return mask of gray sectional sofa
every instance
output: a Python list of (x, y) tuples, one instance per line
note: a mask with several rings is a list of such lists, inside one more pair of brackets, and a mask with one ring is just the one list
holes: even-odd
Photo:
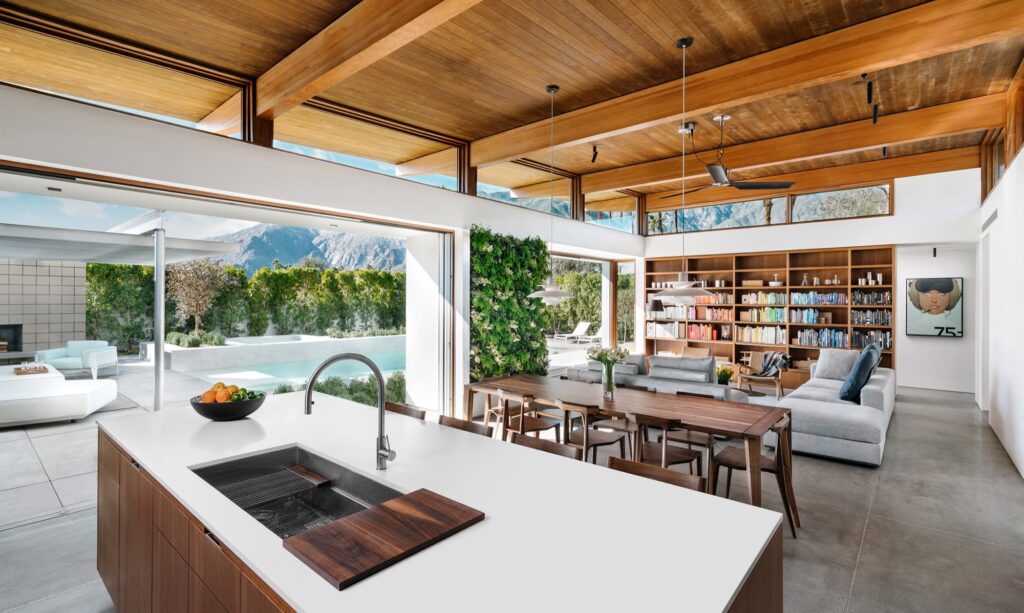
[[(632, 354), (624, 364), (617, 364), (614, 368), (616, 385), (646, 388), (661, 393), (675, 393), (680, 392), (710, 395), (722, 399), (739, 402), (746, 402), (748, 397), (746, 393), (717, 383), (716, 364), (714, 357), (698, 358), (660, 356), (647, 357), (641, 354)], [(587, 364), (580, 365), (568, 368), (567, 379), (592, 383), (600, 383), (602, 378), (602, 367), (600, 363), (591, 361)]]
[[(878, 466), (882, 463), (887, 428), (894, 408), (896, 392), (894, 370), (877, 367), (861, 391), (859, 404), (840, 399), (840, 390), (849, 371), (844, 374), (841, 369), (829, 368), (826, 372), (815, 363), (810, 367), (811, 379), (783, 398), (777, 405), (791, 410), (793, 451)], [(837, 351), (856, 355), (856, 351), (825, 349), (821, 353)]]

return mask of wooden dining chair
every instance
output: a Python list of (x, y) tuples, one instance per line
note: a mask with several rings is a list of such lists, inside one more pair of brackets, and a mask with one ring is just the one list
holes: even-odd
[[(699, 447), (707, 451), (707, 463), (710, 467), (711, 457), (714, 451), (715, 440), (713, 436), (707, 433), (679, 428), (672, 428), (662, 436), (667, 436), (668, 440), (672, 442), (686, 445), (689, 450), (695, 446)], [(678, 391), (674, 394), (681, 397), (711, 399), (713, 400), (718, 399), (713, 395), (682, 391)]]
[(417, 419), (421, 421), (425, 419), (426, 410), (410, 405), (402, 403), (390, 402), (385, 402), (385, 411), (403, 415)]
[[(778, 440), (773, 455), (762, 454), (761, 463), (761, 470), (775, 475), (784, 509), (793, 537), (796, 538), (796, 527), (801, 526), (792, 482), (790, 417), (788, 414), (771, 428), (777, 435)], [(747, 466), (745, 449), (731, 446), (713, 455), (709, 470), (709, 493), (716, 494), (719, 469), (724, 466), (727, 470), (725, 498), (730, 495), (732, 473), (734, 470), (745, 471)]]
[(637, 427), (635, 423), (627, 419), (614, 417), (612, 418), (600, 419), (594, 420), (591, 424), (591, 428), (595, 430), (607, 430), (620, 433), (624, 435), (628, 453), (628, 457), (635, 460), (634, 440), (637, 433)]
[(672, 421), (650, 416), (631, 413), (630, 418), (638, 425), (638, 440), (636, 448), (636, 461), (644, 463), (658, 465), (664, 468), (679, 464), (689, 464), (693, 473), (693, 463), (696, 463), (696, 476), (702, 476), (702, 453), (697, 451), (668, 444), (668, 438), (664, 436), (660, 437), (660, 441), (650, 441), (650, 428), (655, 427), (665, 432), (672, 426)]
[(659, 481), (704, 493), (707, 487), (705, 478), (649, 464), (627, 460), (611, 456), (608, 460), (608, 467), (615, 470)]
[[(584, 460), (591, 454), (593, 463), (597, 464), (597, 451), (599, 447), (618, 444), (620, 451), (620, 456), (624, 458), (626, 453), (626, 448), (625, 444), (626, 434), (622, 432), (595, 430), (590, 428), (590, 423), (599, 412), (597, 408), (562, 402), (560, 406), (564, 414), (567, 437), (567, 443), (582, 448)], [(578, 414), (582, 421), (580, 428), (572, 428), (573, 414)]]
[(517, 432), (521, 434), (535, 434), (538, 438), (541, 432), (554, 429), (556, 442), (561, 442), (561, 421), (553, 417), (537, 415), (533, 396), (509, 392), (499, 389), (498, 398), (500, 407), (502, 434), (502, 440), (506, 440), (509, 432)]
[(443, 426), (458, 429), (475, 434), (491, 437), (493, 436), (493, 427), (483, 425), (475, 422), (444, 415), (439, 417), (438, 423)]
[(577, 460), (583, 460), (583, 448), (563, 444), (536, 437), (532, 437), (516, 432), (511, 432), (511, 442), (514, 444)]

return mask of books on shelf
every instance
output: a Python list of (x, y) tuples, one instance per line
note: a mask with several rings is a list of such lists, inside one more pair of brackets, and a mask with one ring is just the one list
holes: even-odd
[(716, 341), (730, 336), (725, 330), (728, 326), (715, 325), (709, 324), (698, 324), (692, 323), (687, 325), (687, 332), (686, 339), (691, 340)]
[(646, 337), (654, 339), (679, 339), (679, 322), (648, 322), (646, 328)]
[(798, 330), (793, 338), (793, 345), (809, 347), (844, 348), (848, 346), (849, 335), (845, 330), (825, 328), (821, 329), (804, 329)]
[(791, 292), (791, 303), (798, 305), (845, 305), (849, 303), (849, 297), (845, 291), (821, 292), (813, 291), (807, 292)]
[(781, 326), (737, 326), (736, 335), (736, 343), (744, 343), (774, 345), (781, 345), (786, 344), (786, 335), (785, 328)]
[(892, 291), (869, 291), (853, 290), (853, 304), (858, 305), (873, 305), (888, 306), (892, 305)]
[(693, 296), (695, 304), (732, 304), (732, 294), (723, 292), (713, 292), (711, 296)]
[(738, 317), (740, 321), (756, 323), (784, 323), (786, 320), (786, 311), (785, 307), (763, 307), (741, 310)]
[(851, 319), (853, 325), (867, 325), (892, 326), (892, 311), (887, 309), (871, 310), (873, 309), (856, 309), (852, 311)]
[(787, 296), (785, 292), (773, 292), (759, 291), (745, 293), (740, 296), (740, 303), (752, 305), (771, 305), (775, 304), (784, 305), (787, 303)]
[(852, 332), (850, 339), (850, 346), (853, 348), (862, 348), (872, 343), (878, 343), (883, 350), (892, 348), (892, 332), (888, 330), (881, 330), (859, 331), (856, 330)]
[(685, 306), (676, 305), (672, 306), (664, 306), (662, 311), (658, 312), (649, 312), (649, 318), (653, 319), (676, 320), (709, 321), (732, 321), (733, 317), (733, 311), (729, 308), (718, 308), (707, 306)]
[(809, 308), (804, 309), (790, 309), (790, 323), (805, 323), (814, 324), (819, 323), (822, 314), (819, 309)]

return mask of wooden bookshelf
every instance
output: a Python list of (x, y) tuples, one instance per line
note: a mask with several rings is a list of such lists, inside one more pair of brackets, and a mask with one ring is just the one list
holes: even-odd
[[(658, 314), (646, 309), (646, 353), (651, 356), (660, 353), (681, 354), (685, 347), (705, 347), (720, 360), (736, 363), (749, 351), (770, 350), (787, 351), (796, 362), (813, 361), (823, 347), (858, 348), (873, 340), (884, 341), (881, 366), (892, 368), (895, 362), (894, 313), (895, 248), (891, 245), (867, 247), (713, 255), (647, 259), (646, 263), (645, 302), (650, 306), (650, 297), (665, 288), (659, 285), (678, 280), (681, 271), (690, 281), (700, 281), (724, 303), (685, 305), (664, 304), (666, 310)], [(785, 376), (784, 387), (793, 388), (810, 378), (807, 367), (796, 367)], [(875, 285), (859, 285), (870, 273)], [(780, 282), (780, 286), (769, 286), (769, 282)]]

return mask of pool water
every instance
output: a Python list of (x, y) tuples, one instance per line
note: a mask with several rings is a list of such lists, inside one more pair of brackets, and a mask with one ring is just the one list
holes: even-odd
[[(192, 372), (188, 374), (213, 384), (220, 381), (253, 390), (270, 391), (282, 384), (297, 386), (305, 383), (321, 361), (320, 360), (274, 363), (235, 367), (227, 366), (223, 368)], [(370, 372), (364, 365), (353, 361), (346, 361), (332, 365), (321, 377), (321, 380), (330, 377), (339, 377), (345, 379), (366, 377)], [(391, 373), (405, 369), (405, 352), (388, 352), (367, 355), (378, 365), (386, 379)]]

